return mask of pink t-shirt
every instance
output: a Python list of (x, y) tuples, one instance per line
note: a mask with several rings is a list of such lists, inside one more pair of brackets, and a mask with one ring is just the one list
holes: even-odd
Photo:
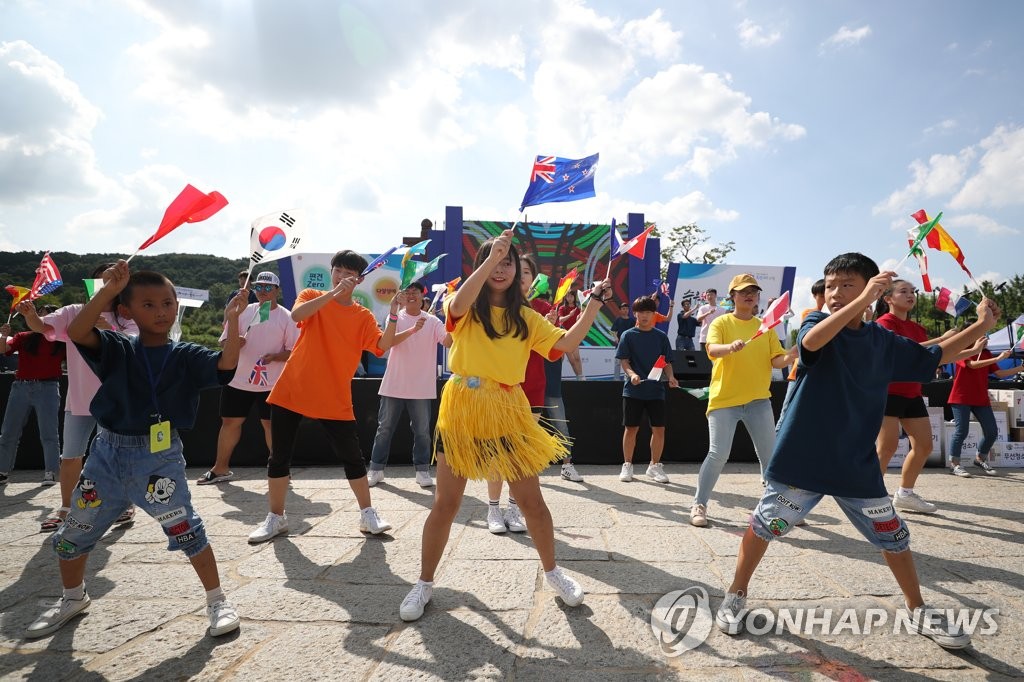
[(419, 319), (426, 319), (423, 328), (413, 334), (398, 345), (391, 348), (379, 393), (382, 396), (406, 399), (436, 399), (437, 359), (436, 350), (438, 344), (443, 341), (447, 333), (443, 323), (437, 317), (422, 312), (415, 316), (410, 315), (403, 309), (398, 312), (396, 335), (414, 326)]
[[(49, 327), (44, 334), (48, 340), (66, 342), (67, 348), (68, 390), (66, 399), (65, 410), (76, 416), (90, 416), (90, 402), (100, 387), (100, 380), (86, 363), (75, 345), (67, 338), (67, 328), (83, 308), (85, 304), (72, 304), (61, 308), (41, 319)], [(139, 332), (135, 322), (105, 311), (101, 316), (109, 323), (112, 329), (130, 336), (137, 336)]]
[[(229, 385), (239, 390), (254, 392), (268, 392), (273, 388), (284, 369), (286, 362), (278, 361), (267, 363), (261, 362), (264, 355), (293, 349), (299, 335), (299, 330), (295, 322), (291, 319), (290, 310), (279, 305), (271, 309), (267, 320), (260, 323), (258, 315), (259, 302), (248, 305), (239, 318), (240, 330), (247, 341), (240, 351), (236, 372)], [(225, 326), (219, 340), (223, 342), (227, 335)]]

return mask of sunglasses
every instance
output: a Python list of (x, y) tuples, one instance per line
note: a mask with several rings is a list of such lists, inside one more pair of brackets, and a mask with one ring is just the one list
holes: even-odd
[(272, 292), (276, 287), (276, 285), (270, 284), (255, 284), (251, 287), (254, 292)]

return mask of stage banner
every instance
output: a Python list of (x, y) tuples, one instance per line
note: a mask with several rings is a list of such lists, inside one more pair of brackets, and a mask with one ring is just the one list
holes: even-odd
[[(778, 297), (785, 291), (789, 291), (791, 300), (796, 268), (787, 266), (769, 266), (749, 265), (672, 263), (668, 269), (672, 298), (675, 303), (672, 318), (669, 322), (668, 333), (671, 342), (675, 348), (678, 325), (678, 315), (684, 299), (690, 299), (692, 308), (698, 308), (705, 303), (701, 297), (708, 288), (717, 289), (719, 304), (728, 301), (728, 285), (732, 278), (739, 274), (749, 273), (753, 275), (762, 289), (760, 301), (760, 312), (767, 308), (769, 299)], [(783, 342), (786, 341), (789, 324), (784, 322), (775, 328)]]
[[(331, 290), (331, 260), (335, 253), (304, 253), (290, 257), (291, 282), (286, 280), (287, 276), (285, 268), (281, 268), (283, 303), (286, 307), (292, 308), (298, 292), (308, 288), (324, 291)], [(385, 319), (388, 313), (391, 300), (397, 292), (401, 279), (400, 271), (402, 254), (392, 254), (385, 265), (371, 272), (353, 291), (353, 300), (372, 311), (378, 323)], [(370, 262), (380, 254), (361, 254)]]
[[(515, 247), (521, 253), (531, 254), (536, 258), (540, 272), (546, 274), (555, 283), (573, 268), (578, 268), (579, 275), (573, 286), (574, 290), (588, 289), (594, 282), (602, 280), (607, 276), (611, 242), (610, 225), (545, 223), (519, 223), (515, 228)], [(462, 278), (466, 278), (472, 273), (474, 260), (480, 245), (489, 238), (497, 236), (504, 230), (512, 228), (513, 222), (464, 220), (463, 225)], [(612, 310), (605, 306), (581, 346), (610, 348), (614, 345), (611, 324), (615, 318)], [(613, 299), (609, 304), (628, 301), (628, 270), (630, 258), (621, 256), (612, 267)]]

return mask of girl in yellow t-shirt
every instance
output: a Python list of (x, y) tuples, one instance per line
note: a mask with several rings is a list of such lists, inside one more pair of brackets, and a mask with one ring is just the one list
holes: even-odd
[(544, 468), (568, 454), (567, 443), (559, 436), (551, 435), (532, 417), (529, 402), (521, 388), (531, 350), (551, 359), (577, 347), (592, 325), (611, 284), (606, 280), (595, 285), (591, 299), (579, 320), (567, 331), (559, 329), (526, 305), (520, 285), (521, 267), (518, 253), (512, 245), (513, 232), (509, 230), (483, 244), (477, 254), (474, 271), (453, 297), (445, 301), (447, 328), (454, 340), (448, 357), (453, 374), (443, 389), (437, 422), (436, 445), (437, 478), (434, 504), (423, 528), (421, 576), (402, 603), (399, 614), (404, 621), (418, 620), (431, 597), (434, 574), (447, 542), (452, 524), (460, 507), (467, 479), (505, 479), (525, 519), (548, 581), (568, 606), (581, 604), (584, 596), (581, 586), (555, 564), (553, 522), (541, 492), (538, 475)]

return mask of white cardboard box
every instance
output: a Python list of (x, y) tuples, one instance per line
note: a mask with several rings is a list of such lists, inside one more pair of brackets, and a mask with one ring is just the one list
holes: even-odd
[[(982, 435), (980, 423), (972, 420), (969, 424), (968, 434), (964, 441), (960, 458), (962, 464), (968, 464), (977, 456), (978, 448)], [(944, 436), (944, 457), (946, 464), (950, 466), (951, 441), (955, 431), (955, 422), (946, 422)], [(1001, 431), (996, 440), (996, 445), (1007, 442), (1007, 435)], [(997, 425), (999, 424), (998, 413), (997, 414)]]
[(945, 423), (944, 420), (944, 407), (928, 407), (930, 425), (932, 437), (932, 454), (942, 455), (945, 440), (943, 436)]
[(1012, 442), (997, 442), (993, 448), (989, 460), (992, 466), (999, 468), (1020, 468), (1024, 467), (1024, 443)]

